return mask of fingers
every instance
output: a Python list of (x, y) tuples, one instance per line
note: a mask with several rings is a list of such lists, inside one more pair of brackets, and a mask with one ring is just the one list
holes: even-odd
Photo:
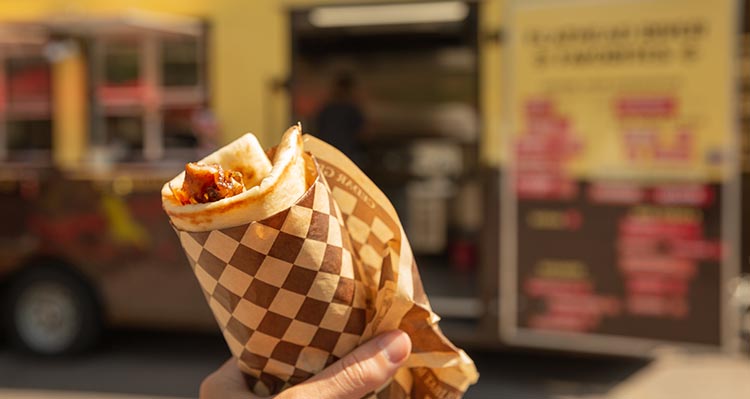
[[(366, 343), (304, 383), (282, 392), (276, 399), (309, 398), (314, 397), (318, 399), (340, 399), (361, 397), (383, 385), (407, 359), (411, 349), (411, 342), (407, 334), (398, 330), (383, 334)], [(236, 363), (236, 359), (231, 358), (202, 382), (200, 389), (200, 399), (249, 399), (258, 398), (249, 391), (243, 376)]]
[(199, 395), (200, 399), (251, 399), (256, 398), (248, 388), (243, 375), (239, 369), (235, 358), (231, 358), (226, 362), (217, 370), (203, 380), (200, 387), (200, 391)]
[(356, 349), (309, 380), (284, 392), (277, 398), (309, 398), (314, 397), (320, 399), (358, 398), (382, 386), (397, 370), (406, 360), (411, 350), (411, 341), (406, 333), (397, 330), (380, 335)]

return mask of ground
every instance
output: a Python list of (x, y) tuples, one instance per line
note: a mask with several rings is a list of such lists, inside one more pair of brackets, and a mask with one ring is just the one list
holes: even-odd
[[(750, 397), (750, 359), (742, 356), (730, 357), (714, 354), (687, 354), (676, 351), (661, 351), (654, 360), (605, 357), (577, 356), (566, 354), (506, 350), (502, 351), (470, 352), (481, 374), (480, 382), (469, 390), (465, 398), (556, 399), (679, 399), (703, 398), (742, 399)], [(47, 398), (52, 399), (82, 399), (187, 398), (196, 397), (201, 379), (220, 365), (229, 355), (221, 336), (215, 335), (119, 331), (111, 334), (108, 340), (96, 351), (88, 355), (58, 359), (30, 357), (12, 352), (6, 347), (0, 348), (0, 398), (27, 399)]]

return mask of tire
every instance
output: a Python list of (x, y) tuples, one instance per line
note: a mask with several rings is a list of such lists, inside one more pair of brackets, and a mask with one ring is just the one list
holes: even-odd
[(98, 303), (92, 289), (82, 278), (62, 267), (43, 266), (27, 269), (11, 281), (5, 302), (6, 308), (4, 312), (9, 341), (13, 347), (22, 351), (45, 356), (53, 356), (80, 353), (93, 347), (99, 340), (101, 333), (101, 320)]

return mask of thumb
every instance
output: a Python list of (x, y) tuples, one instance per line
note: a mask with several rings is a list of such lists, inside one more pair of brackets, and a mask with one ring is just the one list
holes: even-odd
[(315, 397), (321, 399), (358, 398), (380, 387), (388, 381), (406, 360), (411, 350), (411, 342), (408, 335), (402, 331), (396, 330), (381, 335), (367, 342), (304, 383), (292, 388), (287, 391), (290, 397)]

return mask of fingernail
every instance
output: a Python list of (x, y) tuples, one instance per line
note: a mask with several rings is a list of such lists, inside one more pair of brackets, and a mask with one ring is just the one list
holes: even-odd
[(377, 342), (385, 356), (391, 363), (396, 364), (401, 363), (409, 354), (411, 350), (411, 342), (408, 335), (402, 331), (396, 330), (384, 334), (379, 337)]

